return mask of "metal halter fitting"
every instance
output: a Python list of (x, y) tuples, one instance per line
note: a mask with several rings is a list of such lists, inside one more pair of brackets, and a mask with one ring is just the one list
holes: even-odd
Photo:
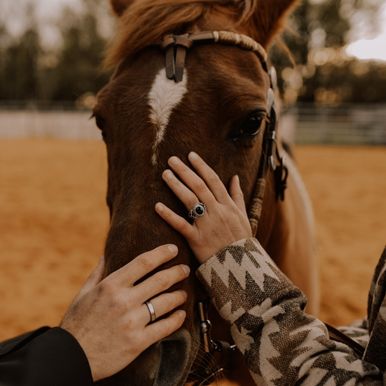
[[(166, 35), (160, 45), (166, 52), (166, 74), (168, 79), (173, 80), (177, 83), (183, 80), (187, 51), (196, 44), (218, 44), (236, 46), (245, 50), (254, 52), (258, 57), (263, 67), (270, 79), (270, 86), (267, 97), (267, 122), (263, 145), (262, 154), (253, 199), (249, 211), (249, 217), (253, 233), (256, 236), (259, 219), (261, 215), (267, 176), (269, 169), (274, 173), (277, 199), (284, 200), (287, 183), (288, 171), (284, 163), (284, 159), (280, 155), (276, 140), (277, 126), (277, 119), (274, 90), (276, 86), (276, 73), (273, 68), (269, 70), (267, 54), (264, 48), (253, 39), (245, 35), (227, 31), (207, 31), (195, 33), (178, 35)], [(211, 336), (211, 323), (208, 317), (208, 301), (198, 303), (201, 337), (204, 351), (208, 356), (215, 353), (228, 354), (236, 351), (236, 346), (227, 342), (213, 340)], [(199, 386), (210, 384), (216, 377), (224, 371), (224, 367), (220, 364), (217, 368), (204, 370), (204, 374), (191, 373), (189, 378), (200, 379), (195, 385)]]

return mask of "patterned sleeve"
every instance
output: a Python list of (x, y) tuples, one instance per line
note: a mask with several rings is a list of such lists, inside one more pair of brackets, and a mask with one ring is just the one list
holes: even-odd
[(259, 385), (305, 385), (309, 386), (320, 385), (382, 385), (382, 373), (376, 366), (362, 360), (346, 345), (330, 340), (326, 326), (319, 320), (305, 313), (306, 298), (275, 265), (256, 239), (245, 239), (232, 244), (214, 256), (199, 268), (197, 274), (211, 295), (214, 303), (221, 316), (231, 324), (231, 332), (234, 340), (245, 359), (254, 381)]

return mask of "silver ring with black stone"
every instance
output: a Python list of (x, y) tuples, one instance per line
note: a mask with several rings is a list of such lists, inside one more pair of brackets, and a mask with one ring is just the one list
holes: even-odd
[(207, 210), (207, 209), (204, 203), (198, 202), (189, 212), (189, 218), (191, 218), (193, 220), (204, 216)]

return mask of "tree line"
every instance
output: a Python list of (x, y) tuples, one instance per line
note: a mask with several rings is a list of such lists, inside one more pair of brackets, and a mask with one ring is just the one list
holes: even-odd
[[(284, 98), (289, 103), (300, 102), (323, 103), (379, 103), (386, 102), (386, 64), (379, 62), (364, 62), (346, 56), (342, 48), (347, 42), (351, 31), (357, 27), (351, 22), (357, 14), (369, 21), (374, 20), (380, 6), (371, 0), (326, 0), (318, 2), (304, 1), (291, 20), (290, 28), (284, 35), (284, 46), (288, 47), (289, 55), (278, 45), (272, 51), (272, 61), (278, 69), (280, 84)], [(5, 104), (14, 101), (37, 104), (42, 103), (50, 104), (63, 103), (73, 104), (87, 93), (95, 94), (107, 81), (109, 75), (101, 70), (101, 64), (108, 39), (101, 34), (99, 27), (102, 18), (108, 16), (100, 10), (101, 0), (80, 0), (83, 4), (83, 12), (74, 12), (69, 9), (63, 10), (58, 27), (62, 41), (55, 47), (46, 48), (42, 42), (38, 23), (32, 16), (22, 36), (11, 38), (4, 23), (0, 25), (0, 103)], [(26, 9), (26, 13), (34, 14), (30, 4)]]
[[(22, 35), (16, 38), (11, 38), (4, 26), (0, 27), (0, 100), (3, 104), (7, 101), (43, 102), (49, 104), (62, 103), (73, 103), (86, 93), (95, 93), (106, 83), (108, 75), (101, 70), (101, 64), (106, 44), (106, 38), (100, 33), (98, 26), (100, 17), (93, 1), (87, 0), (82, 0), (84, 4), (84, 12), (78, 13), (70, 9), (64, 9), (57, 27), (60, 32), (61, 40), (56, 47), (47, 48), (43, 45), (40, 34), (38, 22), (32, 18)], [(33, 14), (32, 6), (26, 7), (26, 12)]]

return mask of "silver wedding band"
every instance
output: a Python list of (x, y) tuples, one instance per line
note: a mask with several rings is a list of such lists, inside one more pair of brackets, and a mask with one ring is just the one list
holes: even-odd
[(194, 220), (205, 215), (207, 208), (206, 210), (206, 206), (204, 203), (198, 202), (189, 212), (189, 217)]
[(149, 312), (150, 318), (150, 323), (154, 322), (157, 319), (155, 309), (153, 305), (150, 301), (146, 301), (145, 304)]

